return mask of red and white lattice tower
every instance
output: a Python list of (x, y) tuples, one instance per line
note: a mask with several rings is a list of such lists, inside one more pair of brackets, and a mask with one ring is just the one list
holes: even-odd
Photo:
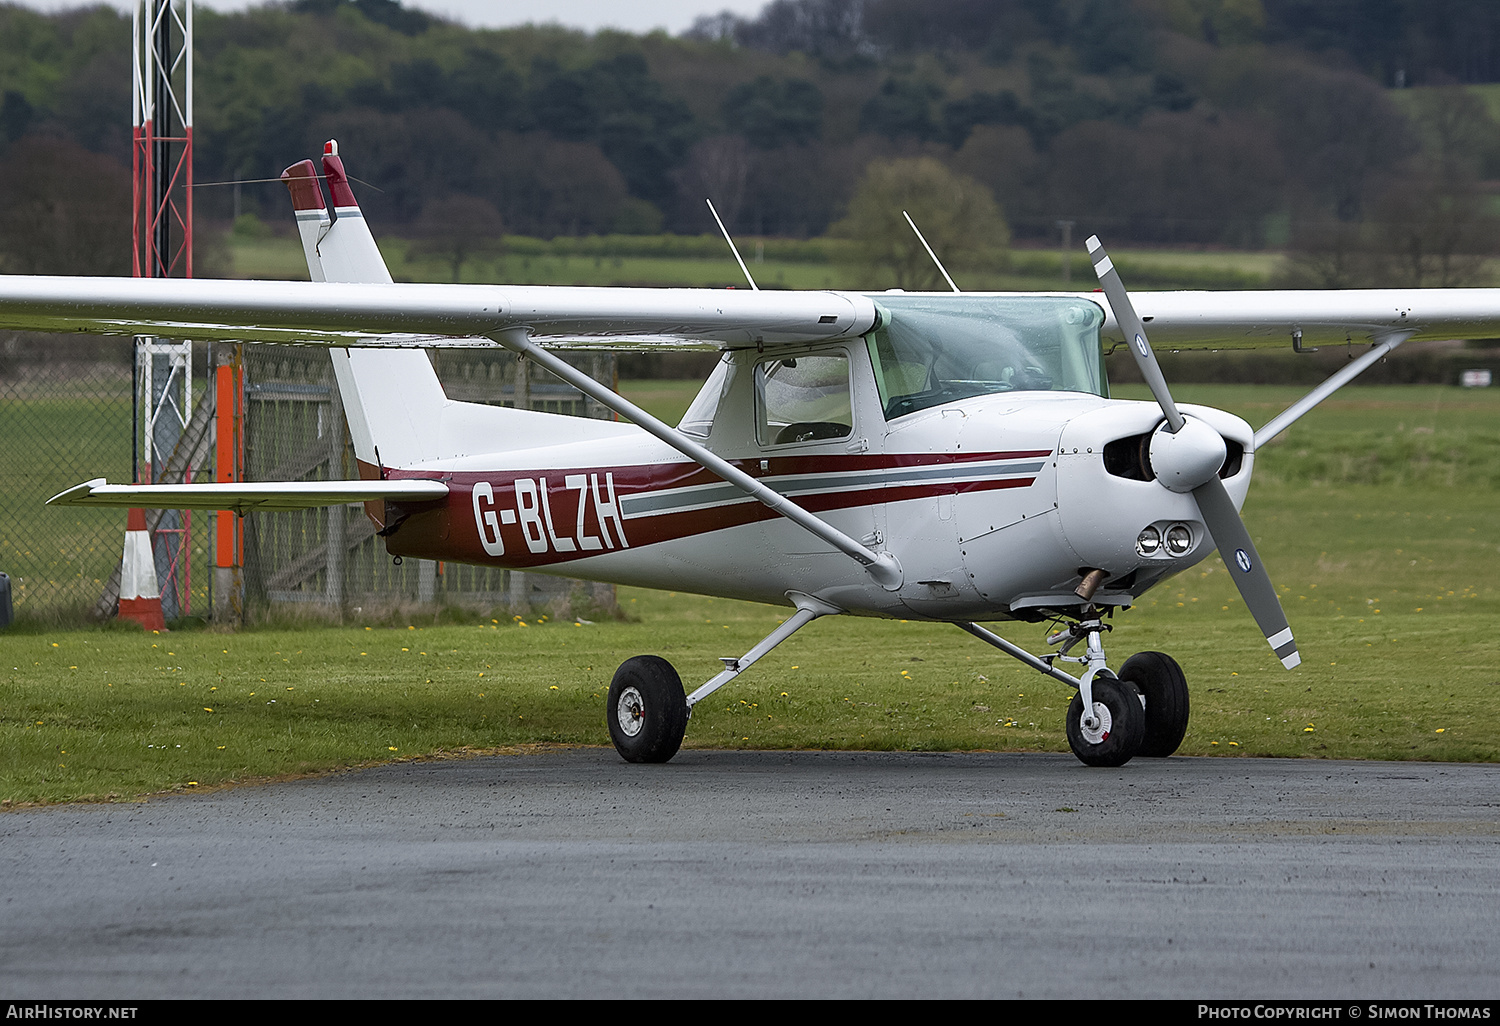
[(193, 10), (191, 0), (185, 0), (180, 11), (170, 0), (138, 0), (134, 6), (132, 48), (134, 275), (145, 277), (192, 276), (193, 192)]
[[(191, 0), (136, 0), (133, 13), (132, 54), (132, 173), (133, 274), (139, 277), (192, 277), (193, 263), (193, 8)], [(160, 480), (192, 414), (192, 344), (138, 336), (136, 347), (136, 386), (133, 400), (134, 478), (139, 484)], [(190, 520), (184, 511), (166, 511), (158, 520), (152, 545), (168, 618), (187, 612), (190, 595)], [(176, 479), (190, 478), (194, 467), (171, 475)], [(130, 618), (122, 600), (120, 616)]]

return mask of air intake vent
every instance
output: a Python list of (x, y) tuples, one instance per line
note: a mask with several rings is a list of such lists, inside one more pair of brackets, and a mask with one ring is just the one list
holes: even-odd
[(1105, 469), (1110, 475), (1133, 480), (1148, 481), (1154, 479), (1149, 458), (1149, 447), (1151, 432), (1115, 440), (1105, 445), (1103, 451)]
[[(1154, 431), (1115, 440), (1106, 444), (1103, 451), (1105, 469), (1110, 475), (1132, 480), (1148, 481), (1155, 479), (1149, 456), (1150, 440)], [(1241, 443), (1225, 438), (1226, 458), (1218, 473), (1221, 480), (1236, 476), (1243, 469), (1244, 448)]]

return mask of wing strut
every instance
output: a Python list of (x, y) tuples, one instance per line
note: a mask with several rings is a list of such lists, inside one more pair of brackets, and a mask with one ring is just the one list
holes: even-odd
[(1377, 344), (1364, 354), (1345, 365), (1302, 398), (1255, 432), (1253, 445), (1256, 451), (1340, 388), (1415, 334), (1414, 329), (1383, 333), (1376, 336)]
[(903, 571), (897, 559), (889, 552), (877, 553), (812, 514), (785, 496), (755, 479), (680, 432), (664, 423), (534, 343), (526, 328), (500, 330), (491, 336), (504, 347), (533, 360), (553, 374), (637, 425), (697, 463), (745, 492), (778, 514), (792, 521), (860, 563), (887, 592), (899, 589), (903, 580)]

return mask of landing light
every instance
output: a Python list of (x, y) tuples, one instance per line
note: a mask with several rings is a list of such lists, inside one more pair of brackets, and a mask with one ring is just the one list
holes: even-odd
[(1186, 525), (1180, 524), (1174, 524), (1166, 531), (1166, 547), (1171, 555), (1180, 556), (1188, 552), (1192, 546), (1192, 533)]
[(1147, 526), (1139, 535), (1137, 541), (1137, 550), (1140, 555), (1147, 556), (1155, 554), (1160, 547), (1162, 539), (1159, 530), (1152, 526)]

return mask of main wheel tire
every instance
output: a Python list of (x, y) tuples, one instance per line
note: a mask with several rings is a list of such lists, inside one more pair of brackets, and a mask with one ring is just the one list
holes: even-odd
[(1098, 767), (1116, 767), (1124, 765), (1138, 752), (1144, 733), (1144, 714), (1137, 691), (1130, 683), (1110, 676), (1094, 676), (1091, 683), (1094, 711), (1099, 720), (1098, 728), (1088, 729), (1082, 723), (1084, 709), (1081, 694), (1075, 694), (1068, 708), (1066, 724), (1067, 737), (1072, 751), (1086, 765)]
[(1119, 677), (1136, 685), (1145, 699), (1145, 733), (1138, 755), (1150, 757), (1166, 757), (1175, 753), (1184, 738), (1189, 720), (1189, 696), (1185, 677), (1178, 663), (1168, 655), (1158, 652), (1141, 652), (1128, 659), (1119, 670)]
[(678, 751), (685, 734), (688, 712), (680, 677), (670, 663), (658, 656), (644, 655), (625, 660), (617, 670), (610, 685), (607, 701), (607, 721), (612, 740), (618, 752), (626, 761), (640, 763), (663, 763), (669, 761)]

